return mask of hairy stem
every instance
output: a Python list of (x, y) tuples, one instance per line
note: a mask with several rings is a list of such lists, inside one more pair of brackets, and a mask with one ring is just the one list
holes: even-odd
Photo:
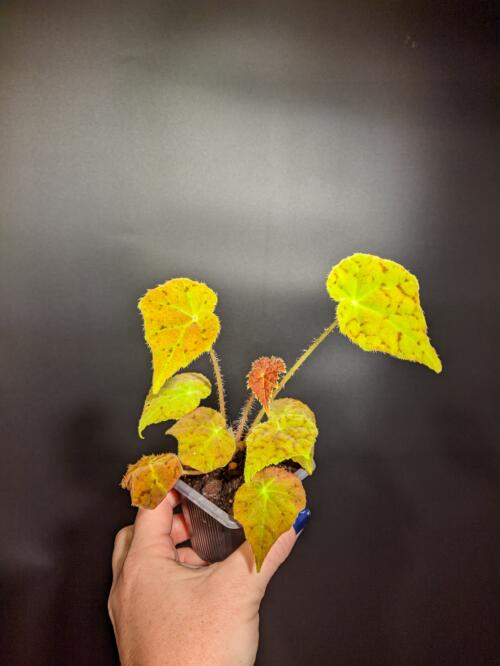
[[(311, 344), (295, 362), (281, 380), (278, 385), (274, 390), (272, 396), (272, 400), (276, 398), (276, 397), (286, 384), (292, 377), (307, 359), (337, 326), (337, 319), (333, 319), (335, 320), (328, 326), (323, 331)], [(253, 422), (252, 427), (258, 424), (263, 417), (265, 412), (263, 407), (258, 413)]]
[(225, 422), (227, 422), (226, 417), (226, 412), (223, 379), (220, 366), (219, 360), (213, 348), (209, 349), (209, 353), (213, 368), (217, 386), (218, 396), (219, 409), (222, 416)]
[(243, 408), (236, 432), (235, 437), (238, 449), (244, 448), (241, 441), (245, 428), (248, 418), (253, 407), (255, 401), (255, 397), (253, 392), (248, 398)]

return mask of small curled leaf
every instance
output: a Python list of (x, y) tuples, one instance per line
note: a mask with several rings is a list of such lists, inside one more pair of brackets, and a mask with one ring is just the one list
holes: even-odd
[(275, 465), (287, 459), (292, 459), (312, 474), (313, 468), (314, 445), (318, 434), (314, 413), (306, 404), (298, 400), (290, 398), (284, 398), (273, 401), (267, 421), (252, 427), (246, 437), (246, 457), (244, 473), (245, 481), (249, 481), (258, 471), (270, 465)]
[(267, 414), (269, 410), (269, 402), (273, 391), (277, 385), (279, 375), (286, 372), (286, 366), (284, 361), (279, 357), (272, 356), (268, 357), (261, 357), (253, 361), (250, 371), (247, 376), (247, 388), (251, 390), (262, 405)]
[(129, 465), (126, 472), (121, 481), (121, 487), (130, 491), (132, 505), (148, 509), (154, 509), (163, 499), (175, 484), (183, 472), (181, 463), (176, 455), (171, 453), (156, 455), (144, 455), (134, 464)]
[(178, 419), (198, 407), (201, 400), (209, 396), (211, 392), (211, 383), (205, 376), (199, 373), (179, 373), (170, 378), (166, 382), (156, 395), (151, 389), (146, 398), (138, 428), (139, 437), (143, 438), (142, 434), (145, 428), (150, 425), (173, 419)]
[(337, 316), (340, 331), (365, 351), (380, 351), (405, 360), (416, 361), (439, 373), (443, 370), (441, 362), (427, 335), (427, 326), (424, 314), (419, 301), (419, 284), (417, 278), (402, 266), (394, 261), (367, 254), (358, 253), (344, 259), (331, 269), (326, 283), (327, 291), (333, 300), (338, 301)]
[(221, 413), (209, 407), (199, 407), (180, 419), (165, 433), (175, 436), (178, 441), (178, 452), (183, 464), (201, 472), (208, 472), (226, 465), (232, 458), (235, 452), (235, 440), (233, 431), (228, 429), (225, 421)]
[(280, 535), (292, 527), (297, 515), (306, 505), (306, 496), (301, 481), (293, 474), (277, 467), (269, 467), (255, 475), (251, 481), (245, 483), (237, 490), (234, 500), (233, 511), (235, 519), (243, 525), (245, 536), (252, 548), (256, 562), (256, 570), (260, 570), (265, 557), (274, 543)]
[(220, 331), (220, 322), (214, 311), (217, 301), (217, 294), (205, 284), (186, 278), (175, 278), (147, 291), (137, 304), (144, 320), (144, 334), (153, 356), (153, 375), (152, 390), (154, 394), (158, 393), (165, 381), (180, 369), (185, 367), (203, 353), (210, 350)]

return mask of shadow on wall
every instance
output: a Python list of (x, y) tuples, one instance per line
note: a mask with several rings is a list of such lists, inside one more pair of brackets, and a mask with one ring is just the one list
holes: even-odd
[(432, 423), (438, 434), (435, 438), (435, 442), (439, 443), (440, 449), (444, 456), (464, 474), (471, 479), (491, 484), (495, 489), (498, 477), (498, 457), (495, 445), (495, 440), (488, 437), (488, 432), (494, 433), (494, 424), (484, 423), (472, 414), (451, 405), (445, 405), (433, 412)]
[[(113, 478), (117, 486), (123, 472), (122, 463), (113, 452), (117, 450), (111, 443), (115, 436), (106, 415), (98, 404), (87, 404), (70, 418), (58, 437), (62, 459), (66, 467), (66, 477), (73, 480), (76, 491), (83, 489), (86, 501), (81, 516), (62, 528), (56, 539), (56, 550), (60, 564), (55, 592), (51, 642), (54, 650), (50, 663), (65, 666), (110, 665), (113, 656), (118, 665), (112, 629), (107, 612), (107, 597), (111, 582), (111, 552), (117, 527), (133, 522), (133, 511), (120, 492), (113, 492)], [(85, 635), (92, 635), (92, 642), (85, 647)], [(72, 441), (74, 445), (68, 448), (67, 441)]]
[[(261, 626), (264, 634), (257, 664), (325, 664), (325, 646), (331, 646), (331, 664), (370, 664), (376, 654), (378, 663), (393, 663), (391, 612), (401, 578), (412, 562), (410, 537), (417, 521), (415, 506), (394, 481), (383, 455), (366, 451), (356, 453), (341, 452), (329, 463), (323, 464), (318, 474), (307, 486), (309, 500), (314, 509), (314, 516), (298, 547), (308, 551), (307, 560), (309, 569), (327, 573), (327, 577), (304, 576), (304, 557), (291, 557), (277, 585), (269, 588), (267, 601), (262, 610), (263, 619)], [(296, 611), (320, 630), (311, 641), (300, 635), (294, 635), (292, 626), (276, 626), (277, 618), (284, 622), (290, 619), (279, 613), (290, 580), (294, 580)], [(276, 655), (265, 654), (271, 648), (276, 650)], [(274, 660), (278, 654), (283, 661)], [(330, 619), (325, 622), (325, 611)]]
[[(47, 655), (40, 663), (58, 666), (89, 666), (109, 666), (113, 661), (118, 662), (111, 624), (107, 612), (107, 597), (111, 583), (111, 552), (117, 527), (133, 523), (134, 513), (117, 486), (123, 472), (122, 463), (113, 453), (117, 449), (111, 444), (115, 436), (107, 416), (99, 404), (87, 404), (75, 413), (61, 429), (57, 436), (64, 476), (74, 484), (75, 493), (82, 493), (85, 499), (79, 515), (61, 529), (55, 540), (54, 550), (58, 563), (49, 612), (40, 650)], [(117, 492), (113, 492), (113, 479), (116, 479)], [(84, 636), (91, 636), (92, 640), (87, 643)], [(68, 440), (74, 445), (68, 447)]]

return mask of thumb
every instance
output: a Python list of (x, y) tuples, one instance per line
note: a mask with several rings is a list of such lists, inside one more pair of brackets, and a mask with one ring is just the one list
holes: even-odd
[(136, 517), (131, 548), (132, 552), (145, 547), (155, 546), (158, 544), (165, 550), (170, 558), (175, 559), (175, 547), (171, 538), (171, 533), (173, 525), (173, 509), (180, 501), (180, 497), (177, 491), (170, 491), (164, 499), (153, 509), (139, 508)]
[(293, 526), (279, 537), (266, 556), (262, 565), (259, 575), (263, 577), (263, 582), (267, 585), (270, 580), (284, 561), (287, 559), (294, 547), (298, 538), (309, 519), (311, 514), (310, 509), (306, 508), (299, 513)]

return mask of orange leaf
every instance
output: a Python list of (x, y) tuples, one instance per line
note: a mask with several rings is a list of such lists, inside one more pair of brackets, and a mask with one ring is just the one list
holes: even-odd
[(130, 491), (132, 505), (149, 509), (154, 509), (163, 499), (175, 484), (183, 472), (182, 466), (178, 457), (171, 453), (156, 455), (144, 455), (134, 464), (128, 466), (127, 471), (121, 481), (121, 487)]
[(261, 357), (253, 361), (250, 371), (247, 376), (247, 388), (251, 390), (262, 405), (267, 414), (269, 407), (269, 403), (272, 393), (278, 382), (278, 376), (286, 371), (286, 366), (284, 361), (279, 357), (272, 356), (270, 357)]

